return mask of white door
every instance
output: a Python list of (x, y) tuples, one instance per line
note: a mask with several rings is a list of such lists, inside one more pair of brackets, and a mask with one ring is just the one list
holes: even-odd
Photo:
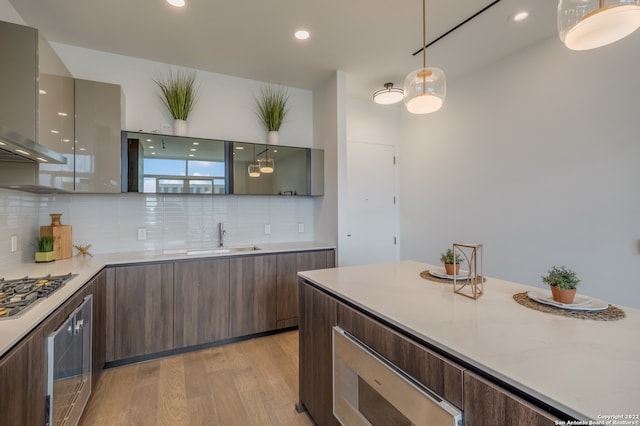
[(396, 237), (395, 174), (394, 146), (348, 141), (347, 146), (347, 167), (346, 238), (341, 239), (343, 243), (340, 249), (340, 266), (388, 262), (397, 260)]

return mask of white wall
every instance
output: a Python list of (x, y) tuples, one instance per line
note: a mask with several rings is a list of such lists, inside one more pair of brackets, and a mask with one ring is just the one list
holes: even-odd
[[(173, 122), (158, 97), (159, 91), (153, 80), (180, 68), (162, 63), (87, 49), (52, 42), (53, 47), (76, 78), (107, 82), (121, 85), (126, 99), (126, 130), (151, 132), (160, 130), (163, 123), (169, 124)], [(197, 137), (232, 140), (247, 142), (266, 143), (267, 133), (253, 110), (253, 95), (259, 95), (261, 88), (267, 83), (203, 71), (197, 72), (197, 84), (199, 84), (199, 99), (188, 121), (188, 135)], [(311, 147), (313, 142), (312, 107), (312, 92), (307, 90), (288, 88), (290, 98), (290, 112), (280, 130), (280, 145)]]
[(343, 163), (346, 144), (346, 75), (342, 72), (338, 71), (322, 85), (314, 90), (313, 96), (314, 118), (314, 133), (315, 147), (324, 149), (324, 197), (315, 199), (315, 228), (318, 239), (339, 245), (339, 210), (341, 181), (344, 177)]
[(439, 254), (455, 242), (484, 243), (485, 273), (491, 276), (542, 286), (540, 278), (552, 265), (564, 265), (577, 271), (582, 282), (579, 292), (623, 305), (640, 306), (640, 292), (637, 275), (640, 268), (640, 175), (639, 104), (640, 34), (594, 51), (572, 53), (554, 37), (461, 80), (449, 83), (444, 109), (430, 116), (403, 115), (404, 137), (401, 160), (401, 257), (439, 264)]

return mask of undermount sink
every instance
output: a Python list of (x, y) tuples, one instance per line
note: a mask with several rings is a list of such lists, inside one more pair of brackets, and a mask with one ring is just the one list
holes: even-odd
[(189, 250), (185, 253), (188, 255), (219, 255), (239, 252), (254, 251), (260, 250), (260, 248), (256, 246), (241, 246), (237, 247), (224, 247), (208, 249)]

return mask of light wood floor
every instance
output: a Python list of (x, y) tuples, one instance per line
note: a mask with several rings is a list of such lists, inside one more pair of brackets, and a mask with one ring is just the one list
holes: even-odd
[(296, 413), (294, 406), (298, 399), (298, 331), (293, 331), (171, 357), (105, 370), (102, 374), (86, 409), (81, 425), (287, 425), (313, 425), (306, 413)]

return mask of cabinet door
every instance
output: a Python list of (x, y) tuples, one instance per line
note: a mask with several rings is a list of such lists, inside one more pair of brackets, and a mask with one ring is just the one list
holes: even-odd
[(41, 329), (37, 329), (0, 359), (0, 411), (8, 423), (18, 425), (41, 425), (45, 423), (45, 403), (46, 393), (45, 370), (45, 345), (44, 336)]
[(76, 79), (75, 84), (75, 136), (76, 140), (75, 165), (75, 192), (96, 193), (121, 193), (121, 138), (122, 116), (122, 92), (119, 85)]
[(276, 329), (276, 271), (277, 255), (261, 255), (259, 256), (230, 258), (230, 337), (241, 336)]
[(300, 282), (299, 288), (300, 323), (299, 334), (299, 400), (298, 410), (305, 408), (316, 424), (321, 425), (340, 425), (333, 415), (332, 358), (332, 328), (337, 322), (337, 301), (311, 286)]
[(229, 334), (229, 259), (219, 259), (185, 262), (179, 262), (175, 264), (174, 305), (174, 338), (176, 347), (183, 347), (205, 343), (208, 343), (227, 338)]
[(173, 262), (147, 265), (118, 267), (115, 272), (115, 285), (113, 299), (112, 319), (114, 323), (113, 329), (114, 357), (117, 360), (168, 350), (174, 348), (173, 333), (173, 323), (174, 319), (173, 304)]
[(559, 419), (547, 413), (490, 382), (471, 372), (464, 371), (464, 408), (465, 426), (523, 425), (536, 426), (553, 426)]
[(98, 378), (105, 365), (106, 347), (106, 272), (103, 270), (90, 282), (88, 292), (93, 295), (92, 343), (92, 388), (95, 388)]
[[(297, 273), (301, 271), (319, 269), (323, 269), (327, 267), (327, 255), (328, 251), (314, 251), (310, 252), (290, 253), (278, 255), (277, 280), (277, 324), (278, 328), (290, 327), (298, 324), (298, 304)], [(329, 251), (333, 254), (333, 249)]]

